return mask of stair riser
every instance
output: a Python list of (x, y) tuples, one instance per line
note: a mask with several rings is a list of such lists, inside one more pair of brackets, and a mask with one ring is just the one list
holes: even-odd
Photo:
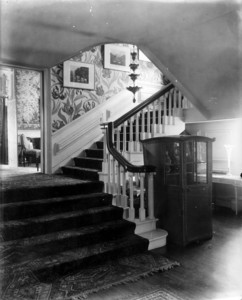
[(87, 266), (88, 265), (93, 265), (112, 259), (119, 258), (127, 256), (132, 255), (146, 251), (148, 247), (146, 243), (141, 242), (136, 244), (135, 247), (133, 245), (125, 247), (120, 246), (118, 249), (116, 249), (102, 253), (87, 257), (78, 259), (78, 258), (74, 261), (66, 263), (57, 264), (53, 267), (48, 267), (41, 269), (37, 269), (39, 270), (35, 273), (42, 282), (47, 282), (51, 280), (57, 276), (66, 274), (71, 272), (75, 272), (77, 270)]
[(103, 211), (98, 211), (94, 213), (86, 213), (80, 216), (77, 216), (59, 219), (33, 223), (24, 225), (16, 225), (11, 227), (7, 227), (3, 228), (2, 233), (5, 241), (15, 240), (16, 239), (28, 237), (55, 232), (68, 229), (81, 227), (82, 226), (86, 226), (102, 222), (120, 219), (122, 218), (123, 210), (113, 206), (113, 210)]
[(101, 141), (97, 141), (99, 142), (96, 142), (97, 149), (102, 149), (102, 151), (104, 147), (104, 143)]
[(99, 176), (97, 172), (93, 171), (93, 172), (87, 170), (77, 169), (72, 169), (67, 167), (63, 167), (62, 170), (65, 175), (81, 179), (82, 180), (98, 181), (99, 180)]
[[(110, 241), (120, 238), (126, 235), (132, 234), (134, 231), (134, 224), (130, 223), (130, 224), (124, 222), (122, 225), (116, 227), (110, 228), (110, 227), (98, 230), (91, 232), (86, 232), (85, 234), (81, 234), (76, 236), (73, 236), (59, 240), (52, 241), (34, 246), (30, 246), (20, 247), (16, 249), (18, 253), (18, 260), (20, 256), (24, 256), (25, 260), (26, 259), (32, 260), (36, 258), (36, 253), (38, 253), (38, 257), (45, 256), (55, 254), (60, 252), (74, 249), (101, 242)], [(41, 253), (39, 250), (41, 247)]]
[(85, 194), (97, 192), (102, 192), (104, 184), (99, 181), (94, 182), (88, 182), (84, 184), (78, 184), (66, 186), (66, 185), (59, 186), (41, 187), (36, 188), (22, 189), (2, 191), (1, 197), (3, 203), (10, 203), (22, 201), (28, 201), (36, 199), (44, 199), (52, 197), (57, 197), (71, 195), (81, 194)]
[[(78, 183), (70, 186), (64, 185), (46, 187), (36, 186), (36, 188), (8, 191), (4, 195), (4, 203), (12, 203), (13, 205), (6, 205), (0, 213), (4, 218), (0, 228), (4, 246), (0, 249), (6, 258), (3, 262), (4, 266), (13, 268), (27, 264), (28, 268), (43, 282), (56, 278), (56, 275), (64, 275), (71, 272), (75, 272), (84, 267), (104, 261), (147, 251), (149, 244), (148, 240), (134, 235), (136, 224), (123, 220), (123, 208), (112, 206), (112, 195), (103, 194), (94, 199), (87, 194), (102, 193), (105, 184), (99, 181), (98, 171), (102, 169), (103, 149), (103, 142), (96, 142), (96, 149), (86, 149), (86, 158), (74, 158), (75, 167), (62, 167), (63, 173), (81, 179)], [(85, 196), (78, 198), (80, 193)], [(24, 202), (14, 206), (18, 202)], [(31, 202), (35, 199), (39, 201)], [(50, 199), (54, 197), (59, 199)]]
[(87, 149), (85, 150), (86, 154), (87, 157), (98, 158), (103, 158), (103, 150), (97, 149), (98, 150), (94, 149)]
[(102, 169), (102, 161), (98, 160), (90, 160), (83, 158), (74, 158), (75, 166), (84, 168), (97, 169), (101, 171)]
[(6, 207), (2, 210), (0, 210), (0, 213), (4, 221), (21, 219), (35, 217), (46, 215), (56, 214), (64, 212), (81, 210), (96, 207), (107, 206), (112, 204), (112, 196), (107, 194), (105, 197), (100, 197), (83, 199), (81, 198), (73, 200), (70, 199), (57, 202), (40, 203), (29, 205), (14, 206), (14, 204), (10, 206)]

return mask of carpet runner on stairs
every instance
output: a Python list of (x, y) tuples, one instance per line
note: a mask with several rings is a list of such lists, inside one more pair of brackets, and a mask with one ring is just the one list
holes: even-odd
[[(56, 277), (111, 258), (117, 258), (143, 252), (148, 249), (148, 240), (134, 234), (135, 224), (122, 219), (123, 213), (122, 208), (112, 206), (112, 195), (103, 192), (103, 183), (97, 180), (76, 180), (71, 184), (66, 177), (59, 176), (62, 180), (60, 185), (55, 182), (46, 184), (27, 184), (23, 182), (19, 187), (15, 184), (13, 189), (9, 186), (1, 191), (1, 197), (0, 212), (1, 216), (0, 229), (1, 234), (0, 238), (1, 242), (0, 252), (1, 258), (1, 280), (4, 280), (4, 273), (24, 265), (43, 281), (51, 280)], [(64, 186), (65, 178), (68, 184)]]
[(65, 175), (86, 180), (98, 181), (99, 177), (98, 171), (99, 173), (102, 169), (103, 155), (103, 142), (99, 141), (94, 144), (97, 146), (93, 149), (86, 149), (85, 152), (85, 157), (75, 157), (73, 160), (75, 165), (73, 166), (66, 166), (62, 167), (62, 170)]
[[(104, 145), (102, 141), (98, 141), (93, 144), (93, 149), (85, 149), (85, 157), (75, 157), (73, 160), (74, 166), (66, 166), (62, 167), (62, 170), (65, 175), (74, 178), (78, 178), (84, 180), (91, 180), (94, 182), (98, 182), (99, 174), (102, 170), (103, 154), (103, 149)], [(135, 233), (144, 238), (149, 240), (149, 244), (148, 248), (149, 250), (164, 246), (166, 245), (167, 233), (166, 231), (156, 227), (156, 219), (147, 219), (144, 221), (139, 221), (139, 217), (140, 199), (138, 195), (140, 190), (134, 190), (134, 205), (136, 222), (136, 226)], [(148, 211), (148, 204), (146, 201), (145, 204), (146, 214)], [(127, 194), (129, 198), (129, 190), (126, 190)], [(126, 141), (128, 141), (129, 137), (127, 132), (127, 137)]]

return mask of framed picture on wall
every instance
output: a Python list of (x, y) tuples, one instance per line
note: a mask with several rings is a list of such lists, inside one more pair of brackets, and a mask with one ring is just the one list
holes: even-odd
[(94, 90), (94, 65), (80, 62), (72, 61), (69, 60), (64, 62), (63, 69), (64, 78), (63, 85), (66, 87), (78, 88), (83, 89), (89, 89)]
[(104, 45), (104, 68), (121, 71), (130, 72), (130, 66), (129, 68), (130, 62), (130, 49), (129, 47), (121, 46), (114, 44), (108, 44)]

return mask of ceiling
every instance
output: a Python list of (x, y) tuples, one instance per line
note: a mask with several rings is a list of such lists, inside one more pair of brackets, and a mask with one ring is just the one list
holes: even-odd
[(242, 13), (240, 0), (108, 0), (1, 0), (1, 64), (20, 66), (39, 69), (49, 68), (75, 55), (81, 50), (87, 49), (94, 45), (105, 43), (129, 43), (138, 45), (149, 58), (176, 84), (207, 119), (217, 119), (242, 117), (242, 39), (241, 29)]

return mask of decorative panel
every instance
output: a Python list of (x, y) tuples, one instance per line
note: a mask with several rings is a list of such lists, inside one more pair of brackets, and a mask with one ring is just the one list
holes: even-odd
[(40, 130), (40, 73), (36, 71), (29, 70), (23, 69), (15, 69), (15, 89), (16, 93), (17, 113), (17, 125), (19, 130)]

